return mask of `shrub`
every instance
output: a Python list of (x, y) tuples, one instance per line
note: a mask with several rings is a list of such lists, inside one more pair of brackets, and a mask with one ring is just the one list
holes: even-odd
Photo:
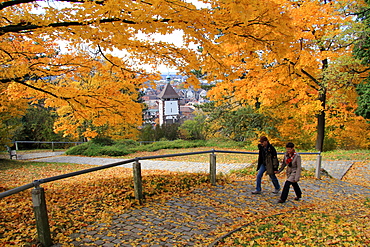
[(102, 147), (93, 143), (92, 142), (89, 146), (81, 155), (88, 156), (99, 156), (100, 154), (100, 148)]
[(69, 148), (66, 152), (67, 155), (82, 155), (82, 153), (83, 153), (88, 149), (90, 144), (88, 143), (85, 143)]
[(210, 147), (227, 148), (241, 148), (246, 147), (244, 146), (249, 143), (244, 142), (239, 142), (228, 139), (211, 139), (213, 140), (209, 140), (206, 142), (206, 146)]
[(125, 149), (119, 148), (115, 146), (105, 146), (107, 147), (102, 147), (99, 151), (100, 155), (115, 156), (123, 156), (131, 153), (132, 152), (127, 149)]
[(178, 137), (178, 132), (179, 124), (165, 124), (161, 126), (159, 125), (153, 127), (150, 125), (146, 125), (140, 132), (140, 136), (141, 140), (145, 141), (149, 141), (170, 140), (176, 140)]
[(92, 143), (97, 144), (103, 146), (110, 146), (115, 144), (115, 141), (110, 138), (106, 137), (99, 137), (92, 139)]
[(115, 145), (114, 146), (122, 148), (130, 148), (139, 146), (139, 143), (136, 141), (130, 139), (126, 139), (124, 140), (120, 140), (116, 141)]
[[(163, 149), (180, 149), (200, 147), (210, 147), (227, 148), (231, 148), (244, 147), (244, 142), (226, 141), (222, 140), (222, 141), (217, 140), (209, 141), (202, 140), (186, 141), (182, 140), (166, 141), (159, 141), (144, 145), (141, 145), (137, 142), (132, 140), (108, 141), (100, 139), (97, 141), (91, 141), (69, 149), (66, 153), (68, 155), (100, 156), (104, 155), (111, 156), (123, 156), (131, 153), (147, 151), (145, 152), (152, 152)], [(106, 143), (110, 145), (104, 145), (101, 143)], [(113, 141), (113, 144), (110, 142)]]
[(191, 140), (204, 140), (205, 136), (203, 135), (204, 123), (204, 117), (200, 116), (199, 116), (192, 120), (187, 120), (178, 128), (179, 130), (179, 134), (182, 139)]

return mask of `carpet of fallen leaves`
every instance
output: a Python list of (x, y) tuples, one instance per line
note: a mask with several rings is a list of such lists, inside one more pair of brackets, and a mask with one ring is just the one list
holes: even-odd
[(333, 204), (324, 203), (320, 205), (314, 205), (309, 208), (299, 210), (295, 209), (289, 212), (259, 219), (247, 225), (227, 238), (223, 239), (217, 246), (329, 246), (333, 245), (346, 246), (370, 246), (370, 230), (369, 205), (361, 201), (348, 201), (344, 203), (340, 202)]
[[(258, 218), (250, 217), (254, 219), (238, 231), (223, 239), (217, 246), (321, 246), (333, 245), (350, 246), (370, 246), (370, 198), (363, 199), (343, 197), (339, 195), (335, 201), (322, 199), (303, 207), (295, 208), (287, 212), (271, 211), (267, 214)], [(53, 239), (58, 243), (67, 243), (71, 234), (93, 223), (109, 223), (114, 215), (121, 214), (131, 207), (137, 205), (134, 196), (132, 173), (131, 169), (116, 167), (41, 185), (45, 188), (50, 225)], [(30, 190), (0, 199), (0, 246), (37, 246), (36, 231), (32, 208)], [(167, 200), (171, 198), (187, 195), (192, 189), (210, 189), (208, 174), (177, 173), (162, 171), (147, 171), (143, 170), (144, 195), (147, 202)], [(79, 170), (90, 168), (90, 165), (56, 164), (0, 160), (0, 192), (31, 182), (36, 179), (44, 178)], [(368, 163), (358, 163), (354, 165), (344, 178), (348, 182), (368, 186), (368, 176), (364, 172), (369, 174)], [(250, 168), (240, 173), (219, 177), (218, 184), (226, 184), (236, 180), (255, 180), (255, 168)], [(304, 172), (305, 179), (312, 179), (313, 173)], [(365, 179), (358, 179), (361, 175)], [(225, 229), (226, 233), (232, 229)]]
[(362, 161), (364, 162), (355, 162), (350, 169), (343, 178), (342, 180), (345, 181), (358, 185), (368, 187), (370, 187), (370, 162), (368, 162)]
[[(260, 218), (241, 227), (235, 231), (225, 235), (215, 246), (370, 246), (370, 198), (366, 197), (358, 198), (359, 197), (350, 198), (345, 196), (337, 195), (335, 199), (324, 198), (310, 205), (299, 208), (293, 208), (289, 211), (281, 213), (272, 211), (269, 216)], [(357, 185), (365, 187), (369, 187), (370, 175), (370, 162), (363, 161), (354, 163), (342, 180)]]
[[(68, 240), (69, 235), (86, 226), (93, 223), (105, 223), (110, 222), (113, 215), (122, 213), (137, 202), (134, 197), (132, 169), (117, 167), (40, 185), (45, 189), (49, 219), (53, 239), (57, 242), (62, 243)], [(19, 193), (0, 199), (0, 245), (31, 246), (36, 244), (36, 231), (30, 189)], [(174, 196), (186, 195), (192, 189), (210, 186), (207, 174), (178, 173), (162, 171), (147, 171), (142, 171), (144, 196), (147, 202), (155, 200), (166, 200)], [(30, 162), (21, 162), (0, 160), (0, 192), (29, 183), (35, 180), (84, 169), (92, 167), (88, 165), (58, 164), (53, 164)]]

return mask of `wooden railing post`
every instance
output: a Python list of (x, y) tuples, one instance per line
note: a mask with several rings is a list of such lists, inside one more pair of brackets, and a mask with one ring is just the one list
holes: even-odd
[(136, 200), (138, 200), (139, 204), (141, 205), (143, 200), (142, 183), (141, 168), (141, 164), (140, 164), (137, 159), (133, 164), (133, 168), (134, 186), (134, 192)]
[(32, 198), (33, 206), (36, 222), (37, 231), (39, 240), (43, 246), (48, 247), (52, 245), (52, 243), (49, 224), (45, 198), (44, 188), (40, 187), (37, 186), (36, 188), (32, 189), (31, 194), (32, 194)]
[(211, 185), (215, 186), (216, 184), (216, 155), (215, 153), (211, 153), (210, 156), (210, 179)]
[(321, 174), (321, 169), (322, 157), (320, 153), (317, 157), (316, 166), (315, 177), (318, 179), (322, 178), (321, 177), (320, 172)]

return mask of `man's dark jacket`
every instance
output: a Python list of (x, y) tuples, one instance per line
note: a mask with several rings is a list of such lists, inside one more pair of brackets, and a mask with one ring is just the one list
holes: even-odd
[[(264, 165), (267, 166), (266, 161), (266, 157), (269, 156), (272, 158), (268, 160), (272, 160), (273, 157), (277, 157), (277, 152), (275, 148), (269, 143), (268, 144), (266, 148), (266, 149), (260, 144), (258, 145), (259, 153), (257, 169), (257, 171), (259, 170), (262, 164), (266, 164)], [(278, 167), (274, 166), (273, 165), (273, 170), (276, 171), (278, 170)]]

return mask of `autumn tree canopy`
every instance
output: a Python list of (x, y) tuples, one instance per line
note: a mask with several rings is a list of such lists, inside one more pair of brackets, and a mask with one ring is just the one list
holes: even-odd
[[(253, 32), (243, 30), (241, 25), (234, 25), (232, 32), (229, 27), (222, 32), (226, 38), (220, 36), (220, 46), (229, 53), (224, 62), (230, 70), (221, 77), (217, 77), (221, 80), (210, 93), (212, 99), (222, 103), (226, 100), (240, 106), (247, 104), (253, 106), (258, 102), (259, 110), (281, 121), (276, 126), (279, 131), (274, 133), (273, 137), (283, 141), (291, 140), (299, 143), (316, 142), (316, 148), (322, 152), (324, 137), (343, 147), (367, 147), (369, 143), (369, 125), (362, 117), (358, 117), (355, 113), (357, 97), (356, 86), (360, 81), (361, 63), (352, 56), (353, 44), (358, 34), (354, 15), (363, 3), (359, 1), (309, 1), (276, 1), (276, 6), (270, 5), (275, 10), (265, 11), (269, 17), (280, 17), (277, 23), (270, 20), (263, 31), (251, 29), (259, 34), (266, 33), (254, 39), (261, 46), (250, 47), (250, 41), (245, 39)], [(232, 33), (237, 33), (240, 39), (233, 42), (229, 40), (223, 41)], [(237, 8), (237, 14), (248, 13), (243, 8)]]
[[(193, 5), (182, 2), (152, 1), (73, 1), (0, 1), (1, 18), (0, 23), (0, 64), (2, 131), (12, 126), (8, 120), (21, 114), (26, 108), (26, 103), (45, 99), (46, 106), (56, 107), (60, 117), (55, 130), (62, 130), (67, 135), (76, 135), (80, 133), (88, 137), (95, 137), (98, 127), (105, 126), (110, 135), (119, 135), (123, 137), (134, 137), (136, 127), (141, 124), (141, 105), (137, 102), (138, 92), (143, 82), (153, 77), (140, 68), (140, 65), (163, 63), (170, 66), (181, 65), (185, 67), (191, 61), (196, 61), (188, 50), (165, 42), (156, 42), (140, 38), (137, 34), (169, 33), (177, 29), (186, 29), (187, 33), (198, 32), (194, 28), (193, 22), (200, 22), (199, 16), (201, 11), (196, 9)], [(186, 42), (192, 41), (190, 33)], [(60, 49), (60, 43), (67, 46)]]
[[(213, 73), (224, 74), (223, 62), (217, 60), (224, 57), (221, 46), (214, 42), (222, 30), (222, 39), (240, 35), (232, 30), (237, 29), (245, 33), (243, 39), (251, 40), (249, 48), (251, 52), (255, 50), (254, 44), (264, 45), (263, 36), (275, 36), (271, 22), (277, 24), (280, 18), (266, 12), (265, 5), (258, 1), (248, 4), (252, 9), (245, 14), (239, 15), (238, 4), (221, 1), (208, 8), (196, 8), (193, 4), (182, 1), (73, 1), (0, 1), (1, 66), (0, 78), (3, 88), (2, 97), (9, 99), (13, 97), (16, 101), (2, 104), (2, 111), (16, 113), (13, 103), (19, 107), (26, 102), (17, 99), (27, 99), (31, 102), (46, 98), (46, 106), (58, 107), (60, 117), (55, 130), (64, 130), (66, 135), (76, 135), (80, 130), (85, 136), (92, 137), (96, 135), (96, 126), (108, 125), (119, 128), (115, 132), (122, 136), (133, 137), (135, 126), (140, 125), (141, 106), (136, 103), (138, 90), (143, 82), (152, 77), (137, 66), (148, 64), (155, 65), (160, 63), (178, 68), (185, 73), (199, 67), (210, 59), (214, 65)], [(179, 47), (169, 42), (154, 42), (153, 40), (140, 38), (140, 35), (167, 34), (175, 30), (183, 30), (184, 47)], [(205, 59), (199, 59), (199, 52), (186, 47), (194, 42), (207, 52)], [(59, 48), (58, 42), (64, 42), (69, 50)], [(271, 1), (265, 1), (271, 10)], [(224, 35), (229, 28), (231, 32), (228, 36)], [(196, 81), (195, 76), (188, 81)], [(279, 14), (276, 8), (274, 14)], [(218, 9), (218, 5), (225, 6)], [(266, 31), (263, 27), (270, 27)]]
[[(93, 137), (101, 133), (111, 136), (135, 138), (137, 126), (141, 124), (141, 106), (138, 102), (138, 92), (144, 82), (155, 77), (144, 70), (141, 66), (162, 64), (178, 68), (180, 72), (192, 75), (187, 82), (196, 83), (198, 78), (189, 71), (201, 70), (206, 75), (208, 80), (217, 83), (210, 93), (212, 100), (242, 107), (260, 104), (259, 112), (280, 119), (275, 137), (281, 140), (296, 139), (317, 141), (316, 146), (321, 151), (325, 132), (332, 138), (347, 136), (348, 143), (363, 140), (364, 136), (357, 130), (358, 126), (369, 128), (362, 118), (354, 115), (356, 93), (354, 89), (358, 79), (352, 68), (362, 65), (351, 57), (353, 35), (348, 33), (354, 20), (349, 13), (363, 3), (354, 1), (282, 0), (222, 0), (204, 1), (207, 5), (203, 8), (197, 8), (194, 4), (179, 0), (172, 1), (160, 0), (139, 1), (125, 0), (116, 1), (110, 0), (86, 1), (71, 0), (52, 1), (0, 0), (0, 31), (1, 133), (12, 127), (10, 120), (25, 111), (27, 104), (44, 100), (46, 106), (56, 108), (60, 117), (55, 126), (55, 131), (64, 131), (65, 135)], [(169, 34), (176, 30), (182, 30), (184, 43), (181, 47), (169, 42), (151, 40), (152, 34)], [(299, 134), (292, 134), (292, 129)], [(197, 50), (191, 48), (196, 44)]]

